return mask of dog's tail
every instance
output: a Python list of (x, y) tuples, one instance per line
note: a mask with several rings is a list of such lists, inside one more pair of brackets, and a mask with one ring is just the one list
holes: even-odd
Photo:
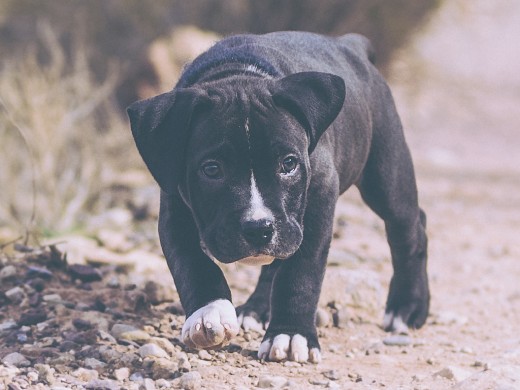
[(363, 57), (367, 57), (372, 64), (376, 64), (375, 51), (369, 39), (364, 36), (359, 34), (352, 33), (338, 37), (338, 40), (345, 42), (350, 49), (356, 52), (359, 56)]

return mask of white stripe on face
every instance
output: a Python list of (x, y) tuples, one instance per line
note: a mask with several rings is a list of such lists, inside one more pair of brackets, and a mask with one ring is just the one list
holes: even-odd
[(255, 178), (253, 172), (251, 172), (251, 194), (250, 205), (247, 217), (250, 220), (259, 220), (273, 217), (271, 211), (266, 207), (263, 199), (258, 189)]

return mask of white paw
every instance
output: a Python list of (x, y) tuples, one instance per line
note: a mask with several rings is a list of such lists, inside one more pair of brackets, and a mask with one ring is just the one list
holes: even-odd
[(252, 316), (245, 316), (242, 312), (238, 317), (238, 322), (241, 327), (247, 332), (249, 331), (253, 331), (261, 334), (264, 330), (264, 327), (262, 323)]
[(260, 345), (258, 353), (258, 358), (262, 360), (278, 361), (287, 360), (298, 362), (304, 362), (319, 363), (321, 360), (321, 354), (319, 348), (312, 348), (309, 350), (306, 338), (298, 334), (291, 336), (285, 334), (281, 334), (276, 336), (273, 340), (266, 340)]
[(188, 318), (183, 326), (181, 336), (183, 341), (188, 347), (197, 348), (210, 348), (221, 347), (227, 345), (233, 337), (237, 335), (239, 331), (239, 327), (234, 306), (230, 301), (224, 299), (220, 299), (212, 302), (196, 311)]
[(396, 316), (394, 313), (390, 312), (384, 315), (382, 327), (387, 331), (391, 331), (398, 334), (408, 334), (409, 332), (408, 326), (405, 323), (400, 316)]

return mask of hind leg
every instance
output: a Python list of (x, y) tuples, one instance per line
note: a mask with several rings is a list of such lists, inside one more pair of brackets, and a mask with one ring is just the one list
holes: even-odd
[(400, 128), (392, 134), (391, 140), (386, 138), (378, 145), (377, 141), (374, 142), (371, 154), (358, 187), (364, 200), (384, 221), (392, 258), (393, 270), (383, 323), (384, 329), (388, 331), (406, 332), (408, 328), (420, 328), (425, 322), (428, 314), (430, 297), (427, 274), (427, 256), (426, 215), (418, 206), (417, 191), (413, 167), (410, 155)]
[(238, 322), (245, 331), (253, 330), (258, 332), (262, 332), (266, 328), (270, 318), (270, 299), (273, 279), (276, 272), (278, 270), (280, 261), (278, 260), (269, 265), (263, 266), (255, 290), (245, 303), (237, 308)]

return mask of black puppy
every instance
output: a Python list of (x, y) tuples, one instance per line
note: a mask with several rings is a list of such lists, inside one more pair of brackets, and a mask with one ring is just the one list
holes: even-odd
[[(253, 317), (269, 323), (257, 356), (263, 359), (319, 362), (320, 352), (315, 325), (315, 315), (331, 240), (335, 205), (339, 195), (353, 185), (358, 187), (366, 203), (384, 220), (394, 268), (383, 324), (386, 331), (422, 327), (428, 314), (429, 294), (426, 266), (427, 256), (426, 218), (419, 206), (412, 162), (390, 91), (373, 64), (371, 48), (367, 38), (353, 34), (335, 38), (300, 32), (280, 32), (260, 36), (240, 35), (222, 40), (187, 66), (176, 87), (170, 92), (131, 105), (128, 110), (133, 136), (144, 161), (162, 189), (159, 230), (162, 247), (187, 316), (182, 332), (182, 340), (190, 347), (212, 348), (224, 345), (238, 332), (240, 325), (250, 326)], [(239, 323), (228, 286), (217, 263), (237, 262), (264, 265), (257, 288), (246, 304), (239, 308)]]

